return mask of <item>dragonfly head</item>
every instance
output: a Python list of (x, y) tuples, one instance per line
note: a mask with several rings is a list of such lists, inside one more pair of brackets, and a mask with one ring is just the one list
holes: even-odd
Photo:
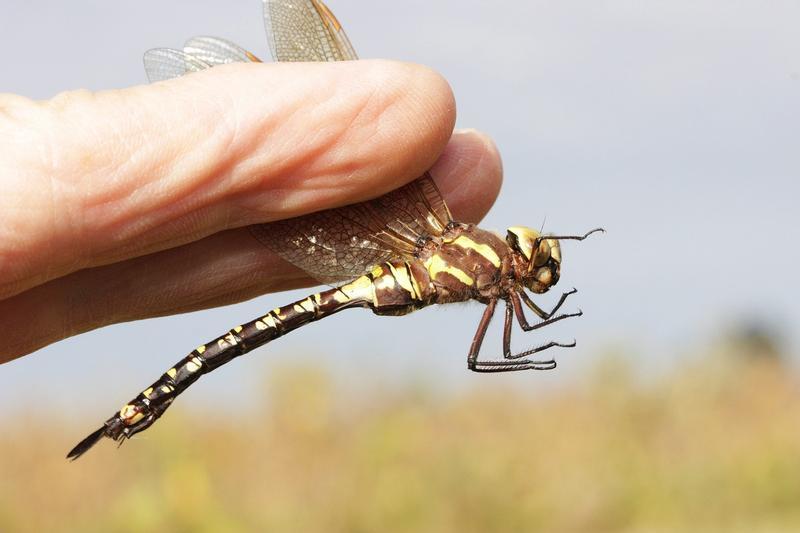
[(535, 230), (527, 227), (512, 227), (507, 230), (506, 240), (510, 247), (521, 256), (521, 268), (517, 268), (518, 279), (529, 289), (535, 293), (545, 293), (558, 282), (560, 276), (561, 252), (558, 239), (551, 239)]

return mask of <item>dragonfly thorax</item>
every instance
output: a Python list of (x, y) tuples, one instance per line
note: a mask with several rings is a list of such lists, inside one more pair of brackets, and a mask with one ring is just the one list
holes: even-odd
[(506, 242), (518, 256), (515, 262), (515, 278), (534, 293), (544, 293), (557, 283), (560, 277), (561, 252), (559, 243), (557, 239), (550, 239), (533, 229), (525, 227), (512, 227), (507, 230)]

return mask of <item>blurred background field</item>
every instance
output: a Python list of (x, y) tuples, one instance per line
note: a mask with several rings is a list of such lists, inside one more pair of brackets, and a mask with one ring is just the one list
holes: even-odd
[[(175, 406), (156, 427), (117, 450), (107, 441), (74, 464), (63, 460), (66, 445), (92, 427), (88, 423), (66, 425), (40, 409), (5, 421), (0, 443), (0, 531), (317, 531), (321, 532), (656, 531), (800, 531), (800, 389), (797, 374), (769, 338), (756, 335), (738, 336), (684, 357), (669, 373), (647, 378), (640, 374), (642, 358), (613, 351), (596, 359), (595, 367), (583, 377), (540, 394), (496, 380), (445, 395), (425, 383), (389, 386), (379, 383), (344, 390), (328, 372), (307, 366), (283, 365), (264, 379), (262, 401), (245, 415), (203, 417)], [(536, 388), (535, 375), (526, 386)]]

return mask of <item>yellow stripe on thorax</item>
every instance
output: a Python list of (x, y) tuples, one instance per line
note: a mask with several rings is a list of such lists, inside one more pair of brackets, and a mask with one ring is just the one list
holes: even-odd
[(491, 262), (496, 267), (500, 267), (501, 263), (500, 257), (497, 254), (488, 244), (480, 244), (474, 241), (465, 235), (461, 235), (451, 242), (453, 244), (466, 249), (471, 249), (473, 250)]
[(439, 273), (446, 273), (454, 277), (467, 286), (471, 286), (474, 284), (474, 280), (467, 273), (456, 267), (451, 266), (437, 254), (435, 254), (425, 261), (424, 265), (428, 271), (432, 279), (435, 279)]

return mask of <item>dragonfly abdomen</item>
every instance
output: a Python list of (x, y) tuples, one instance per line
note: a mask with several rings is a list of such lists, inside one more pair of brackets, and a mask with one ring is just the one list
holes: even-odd
[(403, 262), (389, 262), (379, 265), (372, 270), (369, 276), (372, 280), (373, 290), (372, 304), (370, 306), (375, 314), (390, 316), (398, 316), (407, 314), (435, 302), (436, 292), (427, 270), (421, 261)]
[[(371, 308), (377, 314), (405, 314), (430, 303), (432, 292), (424, 271), (420, 266), (414, 267), (404, 262), (380, 264), (369, 273), (339, 287), (318, 293), (293, 303), (274, 309), (258, 319), (236, 327), (214, 340), (198, 347), (167, 371), (155, 382), (125, 405), (98, 430), (75, 447), (67, 456), (75, 460), (104, 436), (120, 442), (151, 426), (183, 391), (205, 374), (233, 359), (307, 324), (348, 308), (359, 307)], [(414, 274), (423, 278), (421, 286)]]

